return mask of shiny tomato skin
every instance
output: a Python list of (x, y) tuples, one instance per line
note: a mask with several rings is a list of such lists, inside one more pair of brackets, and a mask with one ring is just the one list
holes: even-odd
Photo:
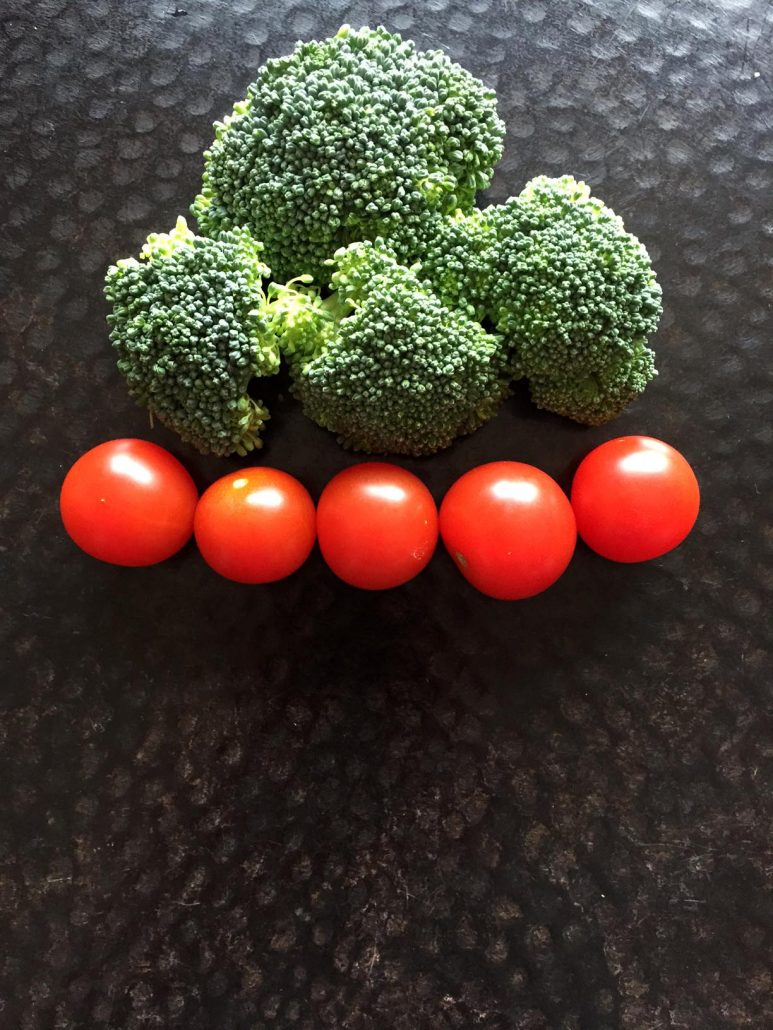
[(197, 545), (206, 563), (221, 576), (240, 583), (257, 584), (273, 582), (291, 575), (307, 560), (315, 541), (315, 511), (313, 501), (304, 486), (288, 473), (268, 467), (254, 467), (239, 470), (223, 477), (210, 486), (201, 497), (195, 514), (194, 529)]
[(607, 559), (624, 563), (640, 562), (656, 558), (677, 547), (688, 535), (696, 522), (700, 505), (700, 491), (697, 479), (690, 465), (678, 451), (663, 441), (644, 436), (628, 436), (609, 441), (594, 449), (580, 464), (572, 485), (571, 498), (580, 535), (589, 547)]
[(482, 593), (500, 600), (515, 600), (531, 597), (544, 591), (562, 575), (571, 560), (576, 544), (575, 519), (568, 499), (556, 482), (541, 470), (520, 462), (500, 461), (479, 466), (462, 475), (445, 494), (440, 510), (440, 532), (447, 550), (464, 577)]
[(424, 569), (434, 553), (438, 536), (437, 508), (429, 490), (416, 476), (401, 467), (381, 462), (367, 462), (349, 467), (335, 476), (326, 486), (317, 505), (317, 526), (320, 549), (327, 564), (340, 579), (352, 586), (367, 590), (389, 589), (407, 583)]
[(181, 549), (191, 536), (198, 491), (188, 472), (169, 452), (152, 442), (127, 438), (102, 443), (82, 455), (68, 471), (60, 491), (60, 513), (65, 530), (78, 547), (94, 558), (116, 565), (135, 567), (152, 565), (167, 559)]

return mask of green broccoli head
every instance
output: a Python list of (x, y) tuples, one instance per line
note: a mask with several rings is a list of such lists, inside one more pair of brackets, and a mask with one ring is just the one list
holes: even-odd
[[(588, 187), (568, 176), (557, 179), (539, 177), (529, 182), (520, 195), (484, 213), (493, 230), (490, 257), (490, 289), (488, 302), (491, 318), (516, 352), (527, 377), (566, 382), (574, 393), (574, 384), (593, 378), (604, 388), (625, 381), (642, 388), (655, 371), (649, 362), (649, 375), (639, 357), (649, 335), (656, 331), (661, 313), (661, 293), (647, 251), (637, 238), (626, 231), (620, 218), (591, 195)], [(626, 370), (634, 363), (639, 373), (626, 377)]]
[(325, 280), (324, 262), (340, 247), (360, 239), (393, 238), (402, 257), (416, 257), (426, 242), (433, 214), (472, 209), (476, 191), (488, 185), (494, 166), (501, 155), (504, 127), (496, 112), (496, 94), (439, 51), (417, 52), (414, 45), (381, 28), (353, 31), (346, 25), (332, 39), (299, 44), (291, 55), (267, 62), (231, 115), (216, 125), (216, 138), (206, 154), (202, 191), (191, 208), (203, 233), (211, 236), (240, 225), (250, 228), (264, 243), (267, 260), (279, 281), (308, 272), (321, 283)]
[(138, 259), (125, 259), (108, 268), (104, 293), (113, 310), (108, 316), (112, 342), (118, 354), (118, 368), (126, 378), (131, 395), (163, 423), (201, 451), (218, 454), (245, 453), (261, 445), (260, 433), (269, 412), (247, 394), (250, 379), (274, 374), (281, 363), (276, 339), (271, 332), (262, 283), (269, 271), (261, 258), (261, 247), (245, 229), (226, 232), (216, 241), (195, 236), (181, 217), (170, 234), (151, 234)]
[(378, 241), (356, 243), (336, 252), (331, 285), (334, 294), (323, 301), (315, 291), (279, 289), (277, 320), (281, 323), (282, 347), (289, 358), (294, 391), (309, 418), (336, 433), (344, 445), (369, 452), (421, 455), (434, 453), (492, 418), (507, 393), (507, 379), (499, 365), (499, 339), (463, 313), (449, 309), (417, 277), (415, 271), (399, 264)]
[(517, 198), (472, 214), (438, 218), (434, 237), (421, 259), (420, 273), (445, 302), (480, 319), (488, 318), (504, 338), (505, 360), (513, 377), (527, 376), (534, 401), (544, 408), (589, 424), (599, 424), (617, 416), (656, 374), (652, 352), (646, 345), (648, 336), (656, 330), (661, 312), (661, 292), (645, 247), (625, 229), (620, 218), (591, 195), (588, 187), (567, 176), (557, 179), (539, 177), (531, 181)]

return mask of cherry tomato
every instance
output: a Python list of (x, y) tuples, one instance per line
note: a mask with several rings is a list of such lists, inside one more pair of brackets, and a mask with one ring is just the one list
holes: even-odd
[(236, 471), (216, 481), (203, 494), (195, 513), (194, 530), (197, 543), (204, 560), (221, 576), (242, 583), (267, 583), (287, 577), (301, 566), (309, 556), (315, 540), (315, 511), (312, 499), (299, 481), (287, 473), (267, 467), (255, 467)]
[(60, 494), (60, 512), (65, 529), (74, 542), (89, 555), (103, 561), (122, 566), (145, 566), (155, 564), (173, 555), (190, 539), (198, 494), (193, 480), (181, 464), (168, 452), (154, 443), (136, 439), (119, 439), (104, 443), (90, 450), (77, 460), (66, 475)]
[(324, 559), (335, 574), (350, 585), (369, 590), (389, 589), (409, 581), (425, 568), (435, 550), (438, 534), (436, 505), (426, 486), (415, 475), (400, 467), (378, 461), (349, 466), (326, 485), (318, 503), (317, 522), (319, 543)]
[(440, 532), (447, 550), (465, 578), (481, 592), (497, 599), (510, 600), (527, 598), (542, 592), (559, 578), (570, 562), (576, 543), (575, 519), (568, 499), (556, 482), (538, 468), (518, 462), (502, 461), (478, 466), (460, 477), (446, 494), (440, 509)]
[(629, 563), (648, 560), (663, 555), (677, 546), (686, 538), (696, 521), (700, 504), (699, 486), (692, 468), (680, 453), (663, 441), (643, 436), (628, 436), (609, 441), (596, 448), (581, 463), (574, 477), (571, 496), (579, 533), (587, 545), (602, 556), (614, 561)]

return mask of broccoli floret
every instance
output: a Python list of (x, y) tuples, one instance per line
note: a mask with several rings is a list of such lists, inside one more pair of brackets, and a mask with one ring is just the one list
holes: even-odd
[(503, 337), (507, 364), (514, 378), (526, 375), (533, 397), (538, 406), (589, 424), (600, 424), (617, 416), (655, 375), (654, 356), (645, 343), (657, 327), (661, 312), (661, 292), (645, 247), (625, 229), (621, 219), (591, 195), (588, 186), (567, 176), (558, 179), (534, 178), (517, 197), (468, 216), (440, 219), (434, 238), (421, 260), (421, 274), (445, 302), (482, 318), (488, 318)]
[(195, 236), (181, 217), (170, 234), (151, 234), (138, 259), (124, 259), (108, 269), (104, 292), (113, 309), (108, 316), (112, 342), (118, 354), (118, 368), (126, 378), (131, 395), (156, 418), (204, 453), (244, 454), (261, 445), (260, 433), (269, 414), (265, 407), (246, 393), (251, 379), (274, 374), (281, 363), (276, 338), (271, 332), (262, 280), (270, 273), (261, 257), (261, 247), (245, 229), (228, 232), (216, 241)]
[(354, 31), (345, 25), (330, 39), (299, 44), (291, 55), (268, 61), (231, 115), (215, 125), (216, 138), (206, 154), (202, 191), (191, 208), (204, 235), (213, 235), (236, 226), (247, 226), (264, 242), (266, 259), (280, 282), (301, 274), (312, 274), (321, 285), (325, 280), (324, 262), (340, 247), (357, 240), (392, 237), (403, 259), (415, 258), (428, 240), (433, 214), (472, 209), (476, 191), (487, 186), (502, 151), (504, 127), (496, 112), (496, 94), (440, 51), (417, 52), (414, 45), (380, 28)]
[[(596, 423), (615, 417), (655, 374), (652, 352), (646, 348), (648, 336), (656, 330), (661, 312), (661, 292), (646, 250), (636, 237), (626, 231), (620, 218), (591, 195), (588, 187), (568, 176), (559, 179), (535, 178), (517, 197), (484, 213), (493, 230), (490, 257), (490, 290), (488, 300), (490, 316), (513, 350), (527, 377), (541, 385), (531, 387), (541, 406), (554, 410), (552, 397), (574, 398), (557, 406), (571, 417)], [(589, 383), (597, 383), (589, 401)]]
[(417, 277), (414, 271), (400, 264), (378, 241), (353, 244), (336, 252), (330, 286), (334, 293), (324, 300), (312, 289), (277, 287), (274, 307), (282, 338), (282, 346), (289, 359), (294, 391), (309, 418), (336, 433), (346, 447), (377, 453), (422, 455), (436, 452), (491, 418), (508, 392), (508, 382), (499, 365), (499, 339), (463, 313), (449, 309)]

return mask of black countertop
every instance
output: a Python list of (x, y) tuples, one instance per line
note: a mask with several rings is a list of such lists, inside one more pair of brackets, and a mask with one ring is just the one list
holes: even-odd
[[(0, 920), (0, 1025), (10, 1028), (141, 1028), (427, 1030), (431, 1028), (699, 1030), (773, 1026), (771, 727), (773, 556), (773, 9), (761, 0), (667, 0), (348, 2), (5, 0), (0, 16), (0, 172), (2, 517)], [(638, 568), (608, 564), (582, 547), (562, 582), (536, 600), (508, 606), (474, 594), (442, 553), (410, 586), (381, 595), (360, 594), (337, 583), (316, 554), (299, 574), (268, 590), (218, 580), (190, 548), (160, 567), (132, 572), (91, 562), (65, 539), (55, 510), (59, 483), (75, 457), (101, 440), (138, 434), (172, 447), (204, 485), (240, 462), (202, 459), (158, 428), (128, 399), (107, 342), (100, 280), (109, 261), (136, 251), (149, 231), (169, 228), (196, 192), (212, 121), (230, 108), (266, 57), (287, 53), (296, 39), (326, 36), (343, 23), (382, 22), (426, 47), (442, 47), (497, 89), (508, 129), (506, 153), (487, 198), (502, 200), (538, 172), (583, 176), (649, 246), (665, 290), (665, 317), (656, 341), (660, 377), (617, 424), (592, 431), (535, 411), (519, 393), (495, 421), (437, 458), (407, 462), (439, 497), (459, 473), (482, 461), (511, 457), (540, 465), (566, 485), (577, 462), (596, 442), (634, 431), (662, 437), (684, 451), (700, 476), (705, 504), (695, 533), (678, 552)], [(329, 476), (354, 460), (288, 400), (277, 402), (262, 461), (299, 475), (316, 497)]]

